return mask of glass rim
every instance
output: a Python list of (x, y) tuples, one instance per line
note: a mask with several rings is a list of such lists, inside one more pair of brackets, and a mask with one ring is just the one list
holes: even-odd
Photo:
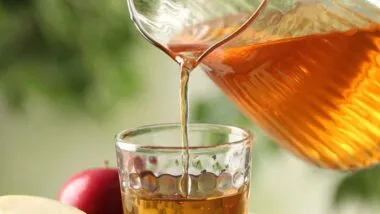
[[(143, 134), (154, 131), (154, 130), (169, 129), (180, 128), (180, 123), (158, 123), (154, 124), (139, 126), (135, 128), (126, 129), (116, 134), (115, 138), (116, 140), (116, 144), (120, 144), (120, 143), (129, 148), (135, 149), (154, 150), (182, 150), (186, 148), (182, 146), (159, 146), (141, 145), (133, 143), (129, 143), (124, 137), (131, 136), (140, 132)], [(205, 149), (213, 149), (224, 148), (242, 144), (251, 145), (253, 144), (253, 133), (247, 129), (231, 125), (218, 124), (214, 123), (188, 123), (189, 133), (191, 133), (191, 128), (197, 127), (202, 128), (207, 128), (207, 127), (231, 130), (230, 133), (239, 133), (243, 138), (238, 140), (232, 141), (228, 141), (225, 143), (216, 145), (194, 146), (190, 146), (188, 150)]]

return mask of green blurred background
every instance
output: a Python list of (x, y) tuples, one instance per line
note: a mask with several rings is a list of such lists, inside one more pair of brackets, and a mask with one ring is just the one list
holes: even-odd
[[(139, 36), (130, 21), (124, 0), (0, 0), (0, 194), (31, 194), (55, 198), (62, 183), (73, 174), (83, 169), (102, 166), (104, 160), (109, 160), (115, 165), (113, 135), (124, 128), (159, 122), (175, 122), (179, 121), (178, 82), (179, 78), (177, 65), (161, 52), (152, 47)], [(190, 94), (192, 102), (191, 111), (192, 121), (225, 123), (247, 127), (254, 131), (256, 144), (254, 158), (251, 205), (252, 211), (261, 214), (285, 214), (358, 213), (368, 214), (380, 212), (380, 169), (376, 168), (354, 173), (341, 173), (318, 169), (306, 164), (279, 148), (236, 109), (201, 71), (193, 72)]]

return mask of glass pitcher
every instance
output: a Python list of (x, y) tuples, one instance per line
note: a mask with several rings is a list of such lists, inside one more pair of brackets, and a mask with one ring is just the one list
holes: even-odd
[[(239, 108), (254, 122), (263, 129), (280, 144), (300, 157), (318, 166), (332, 169), (349, 170), (365, 168), (380, 162), (380, 0), (261, 0), (231, 0), (227, 1), (213, 0), (176, 0), (136, 1), (129, 0), (129, 7), (134, 21), (145, 37), (175, 60), (179, 58), (192, 59), (200, 59), (200, 65), (208, 75)], [(217, 43), (228, 37), (232, 37), (228, 41), (216, 47)], [(254, 15), (253, 21), (242, 28), (245, 22)], [(149, 7), (142, 3), (149, 2)]]

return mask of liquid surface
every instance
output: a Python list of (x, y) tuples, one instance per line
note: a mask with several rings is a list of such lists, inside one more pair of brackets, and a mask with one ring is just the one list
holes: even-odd
[[(380, 26), (374, 26), (368, 29), (357, 29), (346, 32), (342, 32), (319, 35), (314, 35), (260, 44), (220, 48), (206, 58), (203, 66), (212, 79), (240, 108), (250, 118), (265, 130), (281, 144), (296, 153), (303, 158), (319, 166), (337, 169), (350, 169), (367, 167), (380, 161)], [(191, 46), (187, 45), (182, 51), (191, 52)]]
[[(123, 198), (124, 212), (126, 214), (175, 214), (179, 213), (184, 214), (208, 214), (212, 213), (219, 214), (248, 214), (248, 192), (247, 188), (243, 188), (240, 192), (234, 194), (222, 196), (209, 197), (202, 200), (192, 200), (181, 198), (176, 198), (162, 199), (158, 198), (154, 199), (139, 196), (137, 193), (122, 193)], [(219, 195), (224, 193), (218, 192)]]

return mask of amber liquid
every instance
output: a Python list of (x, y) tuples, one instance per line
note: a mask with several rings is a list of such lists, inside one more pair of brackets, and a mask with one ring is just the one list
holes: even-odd
[(123, 194), (124, 214), (193, 214), (208, 214), (212, 213), (217, 214), (248, 214), (248, 192), (245, 187), (244, 191), (231, 195), (226, 196), (212, 197), (207, 198), (203, 200), (175, 199), (176, 198), (164, 199), (153, 199), (141, 197), (136, 194)]
[[(344, 170), (367, 167), (380, 161), (380, 27), (376, 26), (368, 29), (359, 29), (346, 32), (340, 32), (321, 35), (314, 35), (247, 46), (219, 48), (204, 59), (203, 64), (207, 66), (207, 73), (212, 79), (246, 114), (253, 121), (268, 132), (276, 141), (314, 164), (324, 167)], [(176, 52), (184, 51), (191, 52), (191, 45), (187, 45), (182, 51), (177, 47)]]

